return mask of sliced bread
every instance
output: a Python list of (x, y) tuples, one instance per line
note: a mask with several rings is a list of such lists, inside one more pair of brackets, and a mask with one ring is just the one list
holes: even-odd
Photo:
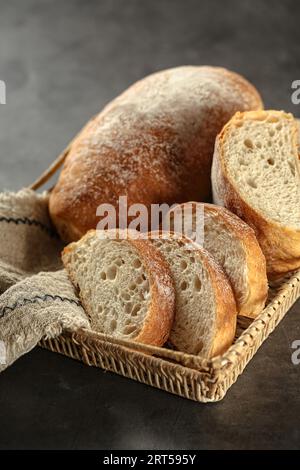
[(234, 296), (229, 282), (226, 276), (207, 251), (198, 246), (191, 241), (183, 238), (177, 238), (175, 234), (159, 232), (153, 232), (149, 234), (154, 246), (160, 250), (169, 264), (173, 277), (176, 294), (176, 310), (174, 323), (170, 334), (169, 341), (177, 349), (183, 352), (202, 356), (207, 358), (222, 354), (232, 343), (235, 335), (237, 311)]
[[(239, 315), (255, 318), (263, 309), (267, 298), (268, 286), (265, 258), (259, 245), (254, 232), (245, 222), (225, 208), (207, 203), (188, 202), (177, 206), (168, 214), (171, 230), (174, 230), (174, 216), (182, 222), (182, 230), (187, 229), (186, 235), (195, 241), (197, 227), (196, 214), (203, 215), (203, 223), (197, 225), (203, 230), (202, 243), (203, 248), (210, 252), (213, 257), (227, 275), (233, 289)], [(190, 223), (185, 223), (185, 218), (189, 219)]]
[(91, 230), (81, 240), (66, 247), (62, 256), (64, 265), (73, 284), (77, 287), (81, 301), (91, 321), (92, 328), (96, 331), (121, 338), (152, 345), (162, 346), (168, 338), (174, 317), (175, 292), (169, 267), (163, 257), (149, 240), (112, 238), (108, 232), (101, 233)]
[(216, 204), (223, 205), (235, 213), (253, 227), (263, 252), (266, 257), (268, 274), (272, 277), (300, 267), (300, 178), (297, 146), (298, 132), (297, 122), (292, 115), (279, 111), (270, 110), (238, 113), (227, 123), (216, 140), (212, 169), (212, 177), (213, 197)]

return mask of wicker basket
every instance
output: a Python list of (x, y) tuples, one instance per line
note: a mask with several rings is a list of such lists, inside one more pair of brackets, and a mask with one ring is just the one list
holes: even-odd
[[(88, 365), (98, 367), (189, 399), (201, 402), (212, 402), (221, 400), (225, 395), (227, 391), (236, 380), (263, 342), (275, 328), (293, 304), (300, 296), (300, 269), (279, 280), (269, 290), (269, 297), (266, 308), (254, 321), (244, 317), (239, 317), (236, 336), (234, 344), (222, 355), (209, 360), (164, 348), (143, 345), (133, 342), (118, 339), (105, 335), (85, 330), (70, 334), (65, 334), (57, 338), (41, 341), (40, 345), (53, 351), (81, 361)], [(37, 181), (31, 185), (31, 189), (37, 189), (45, 183), (58, 169), (63, 163), (69, 151), (70, 145)]]
[(274, 329), (300, 295), (300, 270), (291, 274), (271, 288), (267, 306), (261, 314), (253, 321), (244, 317), (239, 317), (236, 339), (234, 343), (225, 354), (209, 360), (204, 360), (198, 357), (162, 348), (148, 346), (114, 338), (104, 335), (83, 330), (72, 334), (65, 334), (57, 338), (42, 341), (41, 346), (51, 350), (81, 361), (88, 365), (98, 367), (189, 399), (201, 402), (209, 402), (218, 401), (223, 398), (230, 387), (237, 379), (260, 346)]

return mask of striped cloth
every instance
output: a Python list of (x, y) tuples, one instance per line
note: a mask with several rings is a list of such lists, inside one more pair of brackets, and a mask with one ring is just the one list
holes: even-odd
[(80, 328), (89, 328), (89, 322), (61, 263), (60, 253), (62, 248), (62, 244), (51, 224), (48, 212), (48, 200), (46, 194), (39, 195), (27, 189), (14, 193), (0, 193), (0, 372), (22, 355), (34, 348), (43, 337), (53, 337), (60, 334), (65, 330), (74, 331)]

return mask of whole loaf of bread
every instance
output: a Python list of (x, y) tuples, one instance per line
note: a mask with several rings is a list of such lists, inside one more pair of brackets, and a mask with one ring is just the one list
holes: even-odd
[(62, 238), (66, 241), (72, 241), (78, 239), (90, 229), (95, 228), (99, 219), (96, 214), (97, 207), (101, 204), (111, 204), (117, 208), (119, 196), (127, 196), (128, 205), (139, 203), (149, 206), (156, 203), (178, 203), (190, 200), (205, 201), (210, 199), (211, 191), (210, 174), (215, 138), (225, 124), (236, 111), (255, 110), (262, 108), (262, 101), (256, 89), (240, 75), (219, 67), (199, 66), (182, 66), (153, 74), (136, 83), (105, 107), (103, 111), (88, 123), (71, 145), (60, 176), (50, 198), (50, 214)]

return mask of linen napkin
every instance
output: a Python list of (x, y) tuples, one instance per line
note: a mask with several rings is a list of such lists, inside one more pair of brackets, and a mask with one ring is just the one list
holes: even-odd
[(48, 197), (46, 193), (39, 195), (27, 188), (16, 193), (0, 193), (0, 294), (0, 360), (0, 372), (12, 364), (15, 360), (35, 347), (43, 337), (49, 338), (60, 335), (64, 330), (75, 331), (80, 328), (89, 328), (89, 322), (71, 283), (62, 267), (60, 253), (63, 246), (52, 226), (48, 212)]

